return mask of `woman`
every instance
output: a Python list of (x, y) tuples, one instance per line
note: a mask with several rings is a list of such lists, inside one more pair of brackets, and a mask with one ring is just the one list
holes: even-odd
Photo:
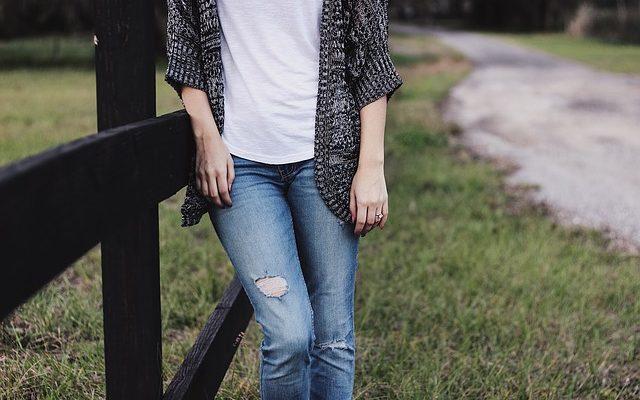
[(177, 91), (190, 117), (196, 145), (185, 201), (182, 207), (182, 226), (195, 225), (206, 212), (255, 310), (255, 317), (262, 329), (260, 387), (262, 399), (351, 399), (355, 364), (354, 293), (359, 238), (377, 226), (382, 230), (388, 218), (388, 199), (383, 167), (383, 142), (387, 101), (402, 82), (388, 54), (386, 0), (281, 0), (266, 2), (259, 0), (168, 0), (167, 53), (169, 62), (165, 79)]

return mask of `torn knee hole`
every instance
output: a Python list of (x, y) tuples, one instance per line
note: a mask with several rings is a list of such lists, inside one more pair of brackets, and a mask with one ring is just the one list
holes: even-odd
[(255, 280), (256, 286), (260, 289), (262, 293), (269, 297), (280, 297), (287, 293), (288, 289), (288, 283), (283, 277), (279, 276), (265, 276), (267, 277), (262, 277)]

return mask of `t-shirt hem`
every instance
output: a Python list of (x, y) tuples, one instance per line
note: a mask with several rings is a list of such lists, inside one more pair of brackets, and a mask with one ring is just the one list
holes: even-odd
[(309, 151), (304, 152), (291, 155), (287, 155), (280, 157), (271, 157), (257, 154), (246, 151), (238, 148), (228, 143), (225, 143), (230, 153), (239, 157), (245, 158), (254, 161), (270, 164), (280, 164), (296, 162), (306, 160), (314, 157), (314, 150), (313, 148)]

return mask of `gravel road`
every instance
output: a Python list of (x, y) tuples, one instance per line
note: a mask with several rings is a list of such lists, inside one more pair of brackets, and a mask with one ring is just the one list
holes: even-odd
[(433, 35), (446, 44), (466, 55), (474, 64), (474, 70), (469, 77), (453, 90), (445, 106), (445, 117), (454, 121), (463, 129), (462, 141), (480, 154), (511, 161), (519, 167), (509, 178), (511, 184), (534, 184), (539, 188), (533, 196), (549, 205), (563, 221), (603, 229), (632, 245), (640, 246), (640, 77), (601, 72), (577, 63), (481, 35), (393, 24), (392, 31)]

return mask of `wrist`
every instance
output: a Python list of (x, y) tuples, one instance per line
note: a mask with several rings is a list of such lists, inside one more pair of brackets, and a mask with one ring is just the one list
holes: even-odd
[(189, 114), (192, 130), (193, 134), (196, 139), (215, 139), (220, 136), (218, 129), (213, 117), (210, 113), (204, 112), (193, 112), (193, 109)]
[(209, 140), (213, 139), (215, 140), (220, 138), (220, 134), (215, 123), (210, 123), (205, 120), (200, 122), (196, 119), (192, 119), (193, 136), (197, 139), (202, 139)]
[(209, 131), (198, 133), (198, 134), (194, 133), (194, 137), (195, 141), (197, 147), (208, 146), (212, 146), (216, 148), (219, 147), (222, 141), (221, 136), (215, 132)]
[(193, 132), (194, 138), (198, 140), (208, 140), (215, 139), (213, 140), (220, 138), (220, 136), (216, 131), (210, 130), (195, 130), (194, 128)]
[(362, 157), (359, 157), (358, 166), (359, 169), (363, 168), (366, 169), (383, 169), (384, 167), (384, 157), (369, 157), (371, 156), (364, 157), (360, 156)]

